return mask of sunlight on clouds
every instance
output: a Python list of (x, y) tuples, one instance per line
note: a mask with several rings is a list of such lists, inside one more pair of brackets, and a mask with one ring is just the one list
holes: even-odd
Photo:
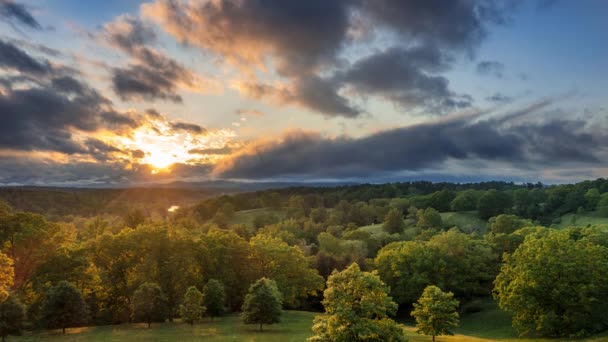
[(143, 157), (134, 157), (132, 161), (141, 164), (146, 164), (152, 167), (152, 174), (171, 172), (171, 166), (175, 164), (188, 164), (193, 165), (210, 161), (213, 157), (194, 155), (189, 151), (212, 148), (221, 148), (231, 141), (235, 134), (232, 130), (224, 129), (220, 130), (197, 132), (185, 130), (176, 130), (166, 121), (161, 119), (151, 121), (134, 130), (129, 136), (113, 137), (114, 144), (123, 150), (139, 151), (143, 152)]

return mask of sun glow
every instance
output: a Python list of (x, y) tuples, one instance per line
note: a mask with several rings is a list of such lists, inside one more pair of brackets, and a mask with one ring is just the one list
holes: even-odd
[(147, 124), (136, 129), (127, 137), (119, 137), (117, 143), (124, 149), (132, 151), (132, 162), (149, 165), (153, 174), (170, 172), (173, 165), (178, 164), (188, 164), (192, 165), (213, 162), (214, 157), (193, 152), (211, 148), (219, 148), (230, 142), (235, 135), (233, 131), (228, 130), (205, 131), (200, 133), (174, 129), (165, 120), (152, 120)]

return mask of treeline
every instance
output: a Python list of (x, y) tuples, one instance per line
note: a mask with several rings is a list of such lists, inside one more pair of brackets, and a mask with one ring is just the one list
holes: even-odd
[[(543, 226), (544, 221), (556, 222), (559, 215), (569, 212), (603, 211), (608, 204), (607, 181), (600, 179), (576, 184), (545, 187), (539, 184), (517, 185), (508, 183), (454, 184), (441, 188), (426, 182), (327, 188), (298, 188), (240, 194), (209, 199), (161, 218), (133, 209), (119, 218), (97, 217), (51, 221), (41, 215), (15, 210), (7, 205), (0, 205), (0, 294), (6, 303), (22, 303), (27, 309), (24, 317), (28, 327), (63, 327), (53, 320), (57, 293), (81, 298), (84, 309), (74, 315), (80, 319), (69, 324), (116, 324), (136, 321), (153, 322), (180, 318), (188, 322), (188, 313), (205, 314), (197, 303), (205, 299), (205, 288), (211, 282), (222, 288), (221, 312), (238, 312), (244, 308), (253, 285), (261, 279), (268, 279), (262, 294), (279, 293), (281, 308), (312, 310), (322, 310), (337, 304), (328, 301), (332, 280), (345, 276), (354, 284), (365, 279), (391, 298), (381, 313), (357, 312), (372, 330), (391, 335), (398, 331), (388, 317), (397, 311), (407, 315), (429, 286), (439, 287), (426, 294), (450, 291), (458, 301), (460, 313), (477, 311), (480, 298), (495, 297), (502, 308), (513, 314), (513, 324), (521, 333), (554, 336), (584, 335), (605, 329), (608, 325), (603, 311), (608, 305), (608, 225), (573, 227), (561, 230)], [(462, 212), (487, 219), (483, 225), (464, 228), (443, 219), (442, 211)], [(336, 323), (332, 319), (318, 318), (315, 329), (318, 339), (324, 339), (323, 326)], [(154, 299), (154, 309), (142, 316), (141, 297)], [(356, 331), (350, 331), (348, 337), (358, 341)], [(344, 311), (353, 303), (339, 302)], [(354, 290), (351, 300), (356, 301), (360, 293)], [(357, 327), (353, 322), (345, 321), (343, 325)]]
[(139, 209), (149, 215), (165, 216), (168, 208), (173, 205), (182, 206), (188, 206), (222, 192), (211, 189), (147, 188), (109, 189), (54, 188), (50, 187), (0, 187), (0, 200), (4, 201), (17, 210), (39, 213), (52, 220), (60, 220), (68, 216), (76, 216), (89, 217), (106, 214), (120, 216), (124, 215), (130, 210)]

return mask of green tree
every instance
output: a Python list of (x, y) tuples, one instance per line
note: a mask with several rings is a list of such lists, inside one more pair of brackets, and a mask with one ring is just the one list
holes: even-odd
[(399, 304), (410, 305), (420, 296), (426, 286), (434, 284), (454, 293), (460, 297), (484, 296), (490, 294), (491, 284), (497, 272), (497, 257), (488, 243), (484, 241), (475, 239), (454, 229), (434, 236), (428, 241), (416, 241), (394, 242), (382, 248), (375, 259), (375, 264), (381, 279), (391, 288), (391, 294)]
[(242, 310), (243, 323), (248, 324), (259, 324), (259, 330), (263, 332), (263, 324), (272, 324), (280, 322), (280, 317), (282, 313), (282, 296), (278, 289), (276, 282), (270, 279), (262, 278), (250, 286), (248, 294), (246, 295)]
[(203, 290), (203, 304), (206, 309), (206, 313), (211, 317), (212, 321), (214, 317), (219, 317), (224, 313), (225, 309), (224, 303), (225, 301), (225, 295), (224, 286), (219, 281), (214, 279), (210, 279), (204, 287)]
[(25, 308), (17, 298), (11, 295), (10, 297), (4, 301), (0, 303), (0, 336), (2, 337), (2, 341), (4, 342), (7, 336), (12, 335), (18, 335), (21, 333), (24, 317), (25, 319)]
[(606, 217), (608, 217), (608, 192), (606, 192), (601, 195), (596, 208), (601, 216)]
[(474, 190), (464, 190), (466, 191), (459, 192), (455, 198), (454, 198), (450, 204), (450, 209), (457, 212), (464, 211), (471, 211), (476, 210), (477, 206), (477, 202), (479, 197), (478, 192)]
[(585, 198), (586, 204), (586, 208), (589, 210), (594, 210), (597, 206), (601, 198), (601, 194), (597, 188), (592, 188), (587, 191), (584, 196)]
[(350, 341), (405, 341), (402, 327), (389, 317), (397, 311), (397, 305), (388, 294), (389, 289), (381, 280), (376, 272), (362, 272), (357, 264), (354, 263), (341, 272), (334, 271), (328, 279), (323, 302), (325, 313), (314, 318), (313, 335), (306, 341), (313, 342)]
[(297, 307), (301, 302), (301, 300), (306, 298), (310, 295), (314, 295), (322, 291), (324, 285), (324, 281), (317, 271), (310, 266), (308, 261), (299, 247), (294, 246), (290, 246), (279, 238), (262, 235), (254, 236), (250, 241), (251, 253), (248, 263), (254, 272), (257, 278), (267, 277), (275, 281), (282, 296), (283, 303), (288, 307)]
[(436, 209), (431, 207), (424, 209), (419, 209), (417, 212), (417, 227), (424, 229), (439, 229), (443, 224), (442, 219), (439, 213)]
[(126, 227), (135, 228), (144, 223), (146, 219), (146, 217), (142, 210), (138, 209), (128, 211), (123, 217), (123, 222)]
[(451, 328), (458, 326), (459, 318), (457, 310), (459, 303), (453, 296), (453, 292), (443, 292), (439, 287), (432, 285), (428, 285), (424, 290), (417, 302), (413, 304), (414, 310), (410, 313), (416, 319), (416, 323), (417, 332), (422, 334), (431, 335), (434, 342), (436, 336), (447, 335), (453, 335)]
[(0, 251), (0, 302), (5, 300), (9, 295), (9, 291), (12, 285), (13, 287), (14, 276), (13, 261), (7, 256)]
[(528, 226), (532, 226), (532, 223), (528, 220), (522, 219), (515, 215), (502, 214), (495, 217), (492, 217), (489, 221), (492, 234), (510, 234), (523, 227)]
[(79, 326), (87, 323), (88, 311), (87, 306), (81, 293), (74, 285), (66, 281), (62, 281), (47, 291), (46, 299), (41, 310), (44, 321), (49, 328), (61, 328), (65, 335), (66, 328)]
[(205, 308), (202, 303), (203, 301), (203, 295), (195, 286), (190, 286), (184, 296), (183, 302), (180, 306), (179, 313), (183, 320), (192, 326), (196, 320), (200, 320), (202, 316), (205, 311)]
[(445, 189), (432, 193), (429, 199), (429, 205), (434, 208), (441, 212), (446, 212), (450, 210), (450, 206), (451, 202), (455, 199), (456, 195), (453, 191)]
[(133, 305), (133, 317), (135, 321), (144, 321), (150, 328), (151, 322), (162, 322), (166, 319), (167, 303), (166, 297), (159, 285), (155, 283), (144, 283), (137, 288), (138, 289), (134, 292), (132, 301)]
[(487, 191), (479, 198), (477, 206), (478, 212), (479, 217), (486, 220), (494, 216), (496, 216), (504, 212), (508, 208), (512, 205), (511, 197), (503, 191), (499, 191), (492, 189)]
[(608, 307), (608, 281), (608, 248), (594, 244), (584, 238), (578, 239), (577, 234), (571, 235), (570, 231), (561, 231), (547, 230), (543, 235), (529, 234), (512, 255), (507, 255), (500, 272), (495, 281), (494, 292), (501, 308), (511, 313), (513, 325), (522, 335), (535, 334), (551, 337), (559, 336), (564, 337), (584, 335), (606, 327), (606, 307)]
[(397, 208), (389, 210), (384, 219), (383, 228), (387, 233), (391, 234), (398, 233), (402, 233), (405, 228), (405, 224), (403, 219), (402, 212)]

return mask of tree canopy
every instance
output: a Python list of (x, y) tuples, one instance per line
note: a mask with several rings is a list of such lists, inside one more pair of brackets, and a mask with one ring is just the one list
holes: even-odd
[(439, 287), (432, 285), (428, 285), (424, 290), (417, 302), (413, 304), (414, 310), (410, 313), (416, 320), (417, 333), (431, 335), (434, 342), (436, 336), (445, 335), (453, 335), (451, 329), (458, 326), (459, 318), (457, 310), (459, 302), (453, 298), (453, 292), (443, 292)]
[(263, 324), (270, 324), (279, 323), (282, 312), (282, 296), (275, 281), (267, 278), (261, 278), (251, 285), (243, 305), (242, 310), (243, 323), (248, 324), (259, 324), (259, 331), (263, 331)]
[(349, 341), (405, 341), (402, 327), (390, 318), (397, 310), (397, 305), (388, 294), (389, 290), (379, 277), (376, 272), (362, 272), (357, 264), (354, 263), (341, 272), (335, 271), (328, 279), (323, 302), (325, 309), (325, 314), (315, 316), (313, 328), (313, 336), (308, 339), (309, 342)]
[(496, 278), (494, 292), (501, 308), (513, 313), (513, 326), (523, 335), (539, 335), (553, 337), (557, 336), (566, 337), (584, 335), (606, 327), (605, 315), (608, 304), (608, 281), (608, 248), (589, 242), (587, 238), (573, 239), (569, 231), (549, 231), (543, 236), (530, 233), (514, 253), (506, 257), (500, 273)]

